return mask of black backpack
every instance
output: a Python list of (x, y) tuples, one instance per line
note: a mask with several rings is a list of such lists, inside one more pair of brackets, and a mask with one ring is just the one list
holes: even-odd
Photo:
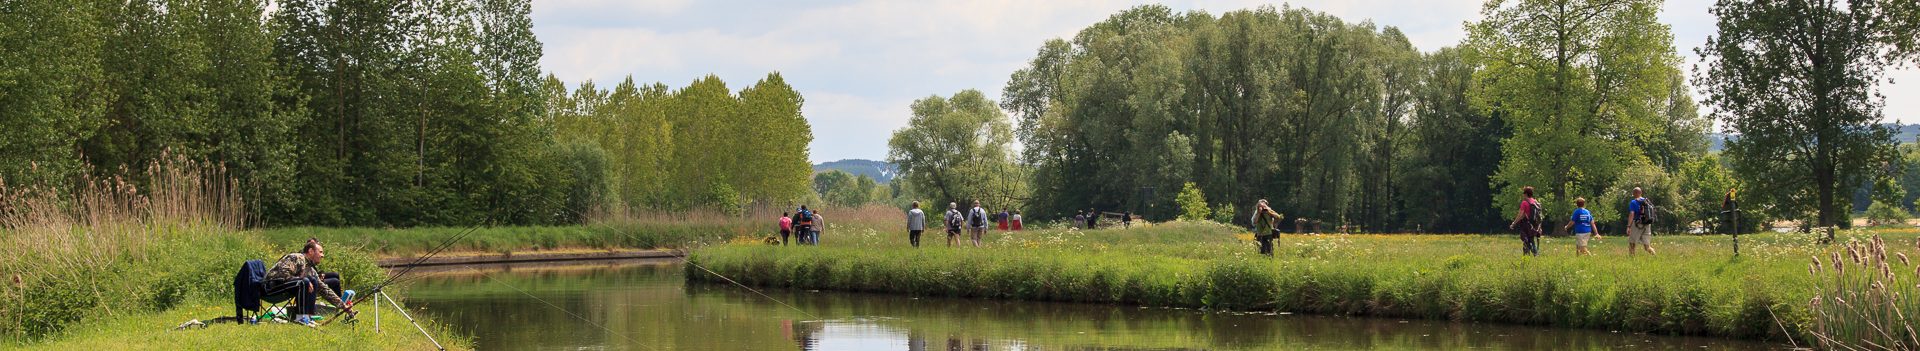
[(1643, 198), (1639, 198), (1633, 201), (1639, 202), (1639, 212), (1634, 214), (1639, 224), (1643, 226), (1653, 224), (1657, 220), (1655, 216), (1657, 212), (1649, 200)]
[(971, 226), (976, 227), (984, 227), (985, 225), (983, 216), (975, 215), (974, 211), (969, 211), (970, 222)]
[(1544, 210), (1537, 200), (1529, 200), (1524, 205), (1529, 207), (1529, 213), (1526, 219), (1527, 225), (1537, 228), (1543, 225)]

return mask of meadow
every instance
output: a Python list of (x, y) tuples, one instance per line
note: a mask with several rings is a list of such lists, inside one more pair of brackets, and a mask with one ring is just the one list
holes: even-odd
[[(852, 227), (828, 233), (821, 247), (775, 247), (743, 240), (693, 251), (691, 262), (742, 283), (759, 286), (957, 297), (1108, 303), (1128, 305), (1451, 320), (1772, 340), (1807, 345), (1815, 323), (1807, 308), (1818, 289), (1808, 259), (1844, 246), (1820, 244), (1814, 234), (1770, 233), (1741, 236), (1741, 255), (1733, 257), (1730, 236), (1655, 236), (1658, 255), (1627, 255), (1623, 235), (1595, 240), (1592, 256), (1575, 256), (1571, 237), (1546, 237), (1541, 257), (1520, 256), (1519, 240), (1506, 235), (1282, 234), (1273, 257), (1260, 256), (1244, 229), (1209, 222), (1175, 222), (1124, 229), (1081, 230), (1052, 226), (1048, 229), (990, 233), (987, 247), (947, 247), (942, 235), (929, 236), (918, 250), (907, 246), (904, 231)], [(1838, 233), (1840, 242), (1863, 241), (1880, 234), (1895, 253), (1913, 251), (1920, 233), (1910, 230), (1855, 230)], [(719, 280), (690, 266), (689, 280)]]
[[(233, 315), (232, 278), (244, 261), (256, 258), (270, 263), (283, 254), (297, 250), (305, 241), (270, 240), (259, 232), (240, 229), (246, 218), (240, 200), (228, 192), (220, 174), (187, 164), (149, 169), (155, 186), (137, 191), (120, 180), (100, 180), (79, 191), (40, 188), (0, 189), (0, 302), (0, 348), (23, 347), (78, 350), (125, 349), (285, 349), (292, 345), (362, 349), (419, 349), (431, 347), (422, 335), (390, 325), (383, 334), (364, 326), (336, 324), (317, 331), (290, 324), (248, 326), (212, 325), (204, 329), (169, 331), (184, 322)], [(376, 266), (371, 253), (330, 247), (323, 268), (340, 273), (350, 286), (387, 280), (387, 272)], [(427, 327), (451, 349), (467, 349), (470, 342), (426, 320)]]

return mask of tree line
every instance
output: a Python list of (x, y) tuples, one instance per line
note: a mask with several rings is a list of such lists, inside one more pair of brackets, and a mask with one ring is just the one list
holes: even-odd
[[(1476, 232), (1498, 230), (1516, 208), (1521, 186), (1536, 187), (1550, 212), (1566, 213), (1576, 197), (1588, 198), (1599, 221), (1618, 221), (1631, 188), (1642, 187), (1659, 202), (1669, 230), (1692, 223), (1718, 224), (1721, 202), (1731, 189), (1744, 189), (1742, 226), (1757, 226), (1767, 218), (1808, 219), (1811, 225), (1840, 225), (1848, 210), (1826, 205), (1834, 190), (1903, 175), (1879, 116), (1873, 89), (1883, 68), (1912, 57), (1916, 6), (1906, 2), (1761, 2), (1724, 0), (1714, 6), (1721, 31), (1698, 52), (1709, 63), (1689, 78), (1668, 25), (1658, 22), (1659, 0), (1523, 0), (1489, 2), (1461, 44), (1422, 53), (1395, 27), (1345, 21), (1307, 8), (1265, 7), (1213, 15), (1148, 5), (1122, 11), (1067, 38), (1047, 41), (1025, 68), (1012, 73), (998, 105), (1012, 116), (987, 116), (978, 122), (926, 119), (917, 107), (911, 125), (896, 133), (891, 161), (899, 163), (909, 189), (924, 197), (965, 198), (970, 195), (929, 191), (935, 179), (1022, 178), (1015, 204), (1041, 217), (1069, 216), (1080, 208), (1127, 209), (1156, 219), (1230, 214), (1264, 197), (1281, 213), (1371, 230)], [(928, 135), (977, 138), (1011, 122), (1020, 154), (1004, 157), (1013, 167), (968, 170), (939, 159), (1005, 147), (1012, 141), (987, 139), (981, 148)], [(1764, 51), (1744, 59), (1733, 51), (1776, 45), (1784, 52), (1805, 41), (1853, 46), (1791, 54)], [(1737, 136), (1724, 154), (1708, 152), (1706, 134), (1717, 120)], [(1704, 117), (1688, 88), (1699, 87), (1717, 111)], [(1757, 85), (1782, 78), (1809, 85), (1771, 91)], [(951, 98), (929, 97), (918, 104), (977, 98), (965, 90)], [(1794, 38), (1812, 28), (1834, 29), (1824, 37)], [(1805, 104), (1808, 95), (1832, 96), (1840, 102)], [(1784, 66), (1759, 70), (1749, 60)]]
[(541, 76), (542, 45), (532, 34), (529, 0), (357, 1), (311, 0), (258, 0), (21, 0), (0, 5), (0, 112), (0, 183), (12, 189), (79, 186), (91, 180), (126, 175), (139, 184), (140, 168), (169, 156), (210, 161), (223, 166), (239, 186), (257, 225), (352, 225), (385, 226), (575, 223), (594, 210), (623, 206), (669, 209), (732, 207), (799, 196), (806, 190), (805, 146), (812, 136), (798, 113), (802, 99), (775, 74), (736, 95), (711, 76), (676, 91), (627, 83), (609, 92), (584, 84), (572, 94), (556, 79)]

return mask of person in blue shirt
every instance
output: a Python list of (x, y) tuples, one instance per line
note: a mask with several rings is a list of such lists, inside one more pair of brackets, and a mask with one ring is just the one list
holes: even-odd
[(1601, 238), (1594, 229), (1594, 221), (1593, 216), (1589, 210), (1585, 208), (1586, 200), (1583, 196), (1575, 199), (1576, 208), (1569, 221), (1563, 229), (1573, 233), (1576, 239), (1577, 255), (1592, 255), (1588, 249), (1589, 239)]
[(1636, 246), (1643, 248), (1650, 255), (1655, 255), (1655, 251), (1650, 245), (1651, 227), (1653, 221), (1652, 212), (1656, 210), (1649, 200), (1644, 197), (1643, 189), (1636, 187), (1631, 190), (1634, 197), (1628, 204), (1628, 219), (1626, 225), (1629, 247), (1629, 256), (1634, 255), (1638, 250)]

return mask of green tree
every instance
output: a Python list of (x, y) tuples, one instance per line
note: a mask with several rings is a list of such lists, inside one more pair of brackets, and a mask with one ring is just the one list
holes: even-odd
[[(1512, 127), (1512, 135), (1503, 141), (1501, 166), (1491, 180), (1498, 191), (1493, 205), (1508, 213), (1516, 212), (1519, 193), (1523, 186), (1534, 186), (1549, 209), (1569, 209), (1574, 195), (1600, 195), (1604, 189), (1642, 185), (1620, 184), (1622, 172), (1648, 160), (1641, 147), (1632, 142), (1637, 136), (1661, 134), (1666, 104), (1673, 92), (1679, 58), (1674, 53), (1669, 27), (1656, 21), (1660, 0), (1522, 0), (1488, 2), (1483, 10), (1484, 20), (1469, 24), (1466, 46), (1473, 60), (1484, 66), (1475, 74), (1474, 104), (1499, 117)], [(1614, 220), (1608, 204), (1595, 207), (1596, 220)]]
[(1467, 59), (1460, 49), (1449, 47), (1427, 54), (1422, 63), (1422, 83), (1416, 90), (1416, 106), (1400, 141), (1404, 150), (1396, 160), (1401, 163), (1394, 171), (1399, 202), (1409, 227), (1425, 231), (1471, 232), (1501, 230), (1506, 222), (1501, 219), (1507, 215), (1495, 208), (1492, 184), (1486, 181), (1497, 171), (1501, 161), (1501, 141), (1512, 133), (1503, 119), (1474, 108), (1469, 96), (1477, 66)]
[(992, 101), (976, 90), (964, 90), (949, 97), (932, 96), (914, 101), (908, 126), (894, 132), (890, 140), (888, 162), (898, 165), (901, 175), (895, 180), (907, 182), (922, 194), (934, 197), (934, 202), (967, 202), (979, 200), (994, 208), (1020, 208), (1027, 198), (1025, 175), (1013, 154), (1011, 126), (1006, 116)]
[(1848, 210), (1842, 185), (1865, 183), (1869, 172), (1895, 158), (1891, 131), (1875, 124), (1882, 119), (1881, 98), (1874, 90), (1883, 81), (1885, 69), (1913, 56), (1912, 38), (1919, 33), (1920, 16), (1912, 16), (1912, 1), (1757, 1), (1721, 0), (1713, 8), (1718, 30), (1698, 52), (1707, 66), (1696, 77), (1714, 110), (1714, 116), (1740, 137), (1729, 142), (1726, 151), (1735, 173), (1749, 186), (1748, 198), (1769, 205), (1771, 215), (1789, 218), (1805, 218), (1818, 227), (1844, 223)]
[(1194, 221), (1207, 220), (1211, 219), (1211, 210), (1203, 192), (1193, 182), (1188, 182), (1183, 185), (1181, 190), (1176, 197), (1175, 202), (1179, 205), (1181, 213), (1178, 218), (1181, 220)]
[(102, 65), (104, 39), (110, 25), (105, 13), (119, 3), (112, 1), (69, 1), (24, 0), (8, 2), (0, 13), (0, 109), (8, 115), (0, 120), (0, 157), (0, 182), (11, 185), (59, 183), (82, 170), (83, 166), (75, 147), (78, 141), (89, 138), (104, 120), (100, 118), (112, 97)]

